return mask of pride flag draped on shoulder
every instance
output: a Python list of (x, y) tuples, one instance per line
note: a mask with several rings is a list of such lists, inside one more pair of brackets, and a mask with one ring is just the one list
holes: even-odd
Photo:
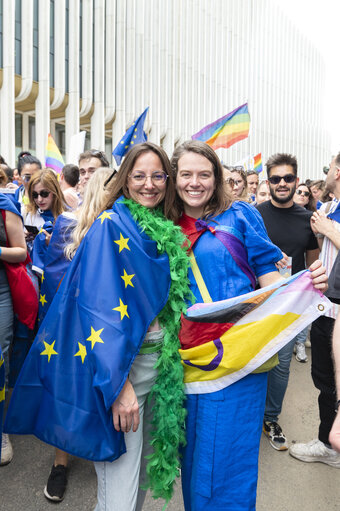
[(111, 407), (122, 388), (134, 359), (140, 348), (149, 325), (166, 304), (170, 285), (169, 259), (166, 253), (160, 254), (157, 249), (157, 244), (148, 237), (134, 220), (127, 206), (118, 200), (111, 209), (104, 211), (94, 222), (78, 249), (39, 330), (16, 384), (7, 415), (5, 427), (9, 433), (33, 434), (42, 440), (72, 454), (96, 461), (113, 460), (125, 452), (124, 434), (113, 429)]
[(180, 334), (181, 348), (180, 353), (184, 367), (184, 379), (187, 393), (192, 394), (214, 392), (226, 387), (258, 369), (304, 328), (330, 308), (331, 302), (321, 293), (313, 287), (309, 272), (305, 270), (289, 278), (264, 288), (238, 297), (211, 303), (202, 303), (193, 305), (182, 318), (182, 324)]
[(204, 127), (196, 134), (192, 135), (192, 139), (205, 142), (215, 150), (222, 147), (228, 148), (237, 142), (242, 140), (248, 137), (250, 124), (250, 118), (248, 110), (248, 104), (246, 103), (214, 122)]

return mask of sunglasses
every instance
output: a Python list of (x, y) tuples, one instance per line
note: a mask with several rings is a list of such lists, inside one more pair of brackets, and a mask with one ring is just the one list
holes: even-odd
[(225, 181), (226, 184), (232, 187), (234, 187), (235, 183), (235, 180), (232, 178), (226, 178)]
[(311, 194), (307, 191), (303, 191), (298, 189), (297, 191), (296, 189), (296, 194), (301, 195), (305, 197), (309, 197), (310, 195)]
[(32, 195), (33, 199), (37, 199), (40, 195), (43, 198), (47, 198), (49, 196), (51, 192), (47, 190), (43, 190), (39, 192), (32, 192)]
[(296, 176), (292, 174), (288, 174), (284, 176), (272, 176), (268, 177), (268, 180), (271, 184), (276, 185), (280, 183), (282, 179), (288, 184), (288, 183), (292, 183), (296, 181)]

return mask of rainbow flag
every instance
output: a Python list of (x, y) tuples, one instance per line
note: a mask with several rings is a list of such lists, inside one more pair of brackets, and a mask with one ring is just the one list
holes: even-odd
[(192, 139), (205, 142), (215, 150), (221, 147), (227, 148), (240, 141), (248, 137), (250, 124), (250, 118), (248, 110), (248, 104), (246, 103), (214, 122), (201, 129), (198, 133), (192, 135)]
[(211, 303), (199, 303), (189, 308), (182, 320), (180, 335), (181, 346), (180, 353), (184, 370), (184, 380), (187, 394), (214, 392), (226, 387), (258, 369), (262, 371), (266, 369), (262, 366), (272, 358), (275, 354), (304, 328), (331, 307), (331, 302), (320, 292), (313, 287), (309, 271), (305, 270), (295, 275), (267, 287), (238, 297)]
[(255, 169), (258, 173), (262, 172), (263, 169), (262, 164), (262, 156), (260, 152), (259, 154), (255, 155), (254, 158), (254, 171)]
[(62, 156), (51, 134), (49, 134), (45, 152), (45, 166), (54, 170), (58, 174), (60, 174), (65, 164)]

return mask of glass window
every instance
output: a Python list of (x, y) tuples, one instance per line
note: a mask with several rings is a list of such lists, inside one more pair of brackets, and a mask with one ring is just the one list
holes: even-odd
[(29, 121), (28, 125), (29, 131), (29, 147), (30, 151), (34, 150), (35, 152), (36, 148), (36, 133), (35, 118), (33, 117), (29, 117)]
[(15, 73), (21, 75), (21, 0), (16, 0), (15, 5)]
[(55, 5), (54, 0), (50, 0), (50, 52), (49, 50), (50, 56), (50, 87), (54, 87), (55, 83), (54, 62), (54, 48), (55, 34), (54, 27)]
[(108, 156), (108, 161), (110, 162), (112, 158), (112, 138), (108, 137), (105, 137), (105, 151), (107, 158)]
[(39, 55), (39, 51), (38, 47), (39, 39), (38, 29), (39, 19), (38, 0), (34, 0), (33, 26), (33, 79), (38, 82), (39, 76), (39, 64), (38, 59)]
[(57, 146), (63, 157), (64, 159), (65, 157), (66, 150), (65, 139), (65, 126), (61, 124), (56, 124), (55, 127), (55, 141)]
[(18, 149), (17, 153), (18, 152), (22, 151), (22, 128), (23, 124), (22, 115), (23, 114), (15, 113), (15, 142), (16, 150)]

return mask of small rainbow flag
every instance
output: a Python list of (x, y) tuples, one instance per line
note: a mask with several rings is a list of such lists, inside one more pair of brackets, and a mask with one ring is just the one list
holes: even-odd
[(258, 173), (262, 172), (263, 169), (262, 164), (262, 157), (260, 152), (259, 154), (255, 155), (254, 158), (254, 171), (255, 169)]
[(45, 153), (45, 166), (54, 170), (58, 174), (60, 174), (65, 164), (62, 156), (51, 134), (49, 134)]
[(228, 148), (237, 142), (242, 140), (248, 137), (250, 124), (250, 118), (248, 110), (248, 104), (246, 103), (214, 122), (201, 129), (198, 133), (192, 135), (192, 139), (205, 142), (215, 150), (218, 148), (223, 147)]

